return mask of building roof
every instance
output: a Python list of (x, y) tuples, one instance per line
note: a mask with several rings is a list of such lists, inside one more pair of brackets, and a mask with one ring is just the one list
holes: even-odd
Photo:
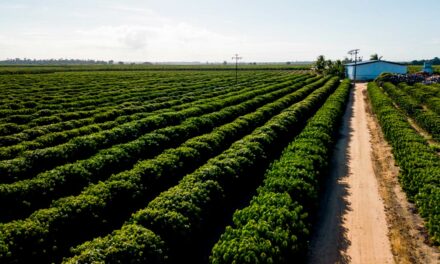
[[(398, 65), (402, 66), (406, 66), (406, 65), (401, 63), (393, 62), (382, 60), (368, 60), (370, 61), (365, 61), (357, 62), (356, 65), (360, 65), (371, 64), (380, 62), (384, 62), (385, 63)], [(356, 64), (354, 63), (349, 63), (345, 64), (345, 66), (353, 66)]]

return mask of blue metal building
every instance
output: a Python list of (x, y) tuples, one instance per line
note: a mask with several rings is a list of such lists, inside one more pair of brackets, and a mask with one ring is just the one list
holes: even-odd
[[(365, 81), (372, 80), (379, 76), (382, 73), (407, 74), (407, 66), (399, 63), (381, 60), (374, 60), (372, 61), (365, 61), (357, 62), (356, 67), (356, 80)], [(354, 67), (355, 63), (349, 63), (345, 65), (346, 75), (349, 79), (353, 80), (354, 76)]]

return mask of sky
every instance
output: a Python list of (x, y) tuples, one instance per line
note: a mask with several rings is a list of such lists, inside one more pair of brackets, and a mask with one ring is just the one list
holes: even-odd
[(69, 0), (0, 0), (0, 59), (15, 58), (65, 58), (128, 61), (150, 61), (154, 62), (179, 61), (221, 62), (230, 61), (233, 54), (239, 53), (245, 62), (311, 61), (321, 54), (330, 59), (343, 59), (351, 49), (358, 48), (365, 59), (376, 52), (386, 60), (403, 61), (440, 57), (440, 0), (415, 1), (409, 0), (276, 0), (269, 1), (257, 0), (156, 0)]

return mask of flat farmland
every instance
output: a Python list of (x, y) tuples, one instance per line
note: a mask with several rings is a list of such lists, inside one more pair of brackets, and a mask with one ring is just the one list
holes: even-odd
[[(311, 161), (317, 158), (326, 160), (331, 141), (348, 97), (349, 83), (334, 77), (317, 76), (301, 70), (241, 70), (237, 81), (233, 70), (189, 70), (133, 71), (101, 71), (4, 74), (0, 76), (1, 101), (0, 122), (0, 258), (3, 263), (45, 262), (88, 263), (95, 261), (108, 262), (124, 261), (161, 263), (181, 259), (202, 263), (210, 260), (215, 263), (228, 260), (217, 255), (227, 255), (231, 247), (221, 248), (226, 243), (232, 243), (227, 226), (236, 223), (236, 209), (245, 207), (246, 214), (240, 213), (242, 223), (261, 223), (250, 227), (257, 230), (269, 224), (274, 225), (273, 219), (265, 219), (267, 212), (292, 221), (278, 223), (279, 227), (289, 228), (271, 236), (304, 237), (312, 219), (305, 217), (307, 210), (313, 210), (317, 197), (306, 196), (318, 186), (311, 185), (305, 190), (290, 186), (269, 172), (277, 169), (268, 166), (276, 159), (298, 159), (290, 154), (280, 155), (289, 144), (297, 144), (296, 149), (310, 145), (301, 138), (320, 140), (325, 134), (325, 141), (315, 147), (316, 153), (310, 156)], [(280, 241), (279, 250), (263, 258), (276, 260), (287, 259), (303, 254), (308, 240), (294, 240)], [(243, 250), (244, 254), (232, 254), (233, 258), (252, 261), (253, 257)], [(264, 244), (255, 243), (257, 250), (263, 251)], [(326, 125), (321, 132), (320, 125), (324, 120)], [(250, 228), (238, 225), (236, 229)], [(296, 181), (307, 181), (299, 177)]]

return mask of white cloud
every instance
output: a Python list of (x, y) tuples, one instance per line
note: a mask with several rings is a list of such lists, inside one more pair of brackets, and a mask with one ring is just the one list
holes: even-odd
[(0, 45), (7, 48), (0, 52), (0, 57), (34, 57), (41, 58), (48, 57), (109, 59), (135, 61), (216, 61), (231, 60), (231, 56), (237, 52), (241, 53), (245, 61), (287, 60), (302, 57), (314, 45), (308, 45), (302, 42), (277, 41), (272, 39), (254, 39), (246, 35), (234, 35), (213, 31), (203, 26), (198, 26), (182, 21), (178, 21), (159, 14), (149, 9), (118, 6), (110, 6), (103, 15), (109, 19), (104, 22), (94, 24), (94, 26), (84, 27), (71, 30), (60, 29), (56, 27), (30, 28), (25, 31), (11, 33), (8, 39), (0, 38)]
[[(216, 61), (230, 60), (232, 55), (237, 52), (243, 52), (244, 61), (263, 61), (272, 58), (272, 60), (281, 60), (294, 59), (303, 56), (313, 45), (302, 42), (295, 42), (267, 40), (255, 40), (245, 35), (241, 36), (234, 36), (226, 35), (211, 31), (205, 28), (192, 25), (185, 23), (177, 23), (175, 24), (159, 24), (146, 26), (138, 25), (108, 26), (85, 30), (78, 31), (81, 39), (88, 39), (90, 45), (103, 45), (114, 54), (124, 54), (128, 56), (130, 60), (144, 60), (163, 61), (184, 60), (191, 61), (196, 60), (203, 61), (207, 60)], [(289, 54), (286, 58), (286, 53)]]
[[(95, 43), (95, 45), (104, 45), (110, 49), (113, 48), (115, 53), (123, 51), (130, 53), (130, 58), (134, 59), (137, 54), (143, 56), (147, 53), (151, 54), (150, 60), (171, 60), (175, 59), (182, 60), (202, 60), (209, 59), (207, 50), (221, 53), (226, 48), (234, 46), (238, 38), (233, 36), (227, 36), (219, 33), (213, 32), (205, 28), (193, 26), (187, 23), (178, 22), (155, 15), (158, 19), (152, 21), (151, 15), (145, 23), (135, 24), (129, 24), (113, 26), (109, 25), (75, 31), (76, 39), (85, 40), (90, 44)], [(145, 58), (140, 59), (145, 61)]]
[(147, 43), (147, 31), (144, 31), (140, 30), (142, 31), (137, 31), (129, 32), (122, 37), (121, 41), (127, 46), (134, 49), (140, 49), (146, 47)]

